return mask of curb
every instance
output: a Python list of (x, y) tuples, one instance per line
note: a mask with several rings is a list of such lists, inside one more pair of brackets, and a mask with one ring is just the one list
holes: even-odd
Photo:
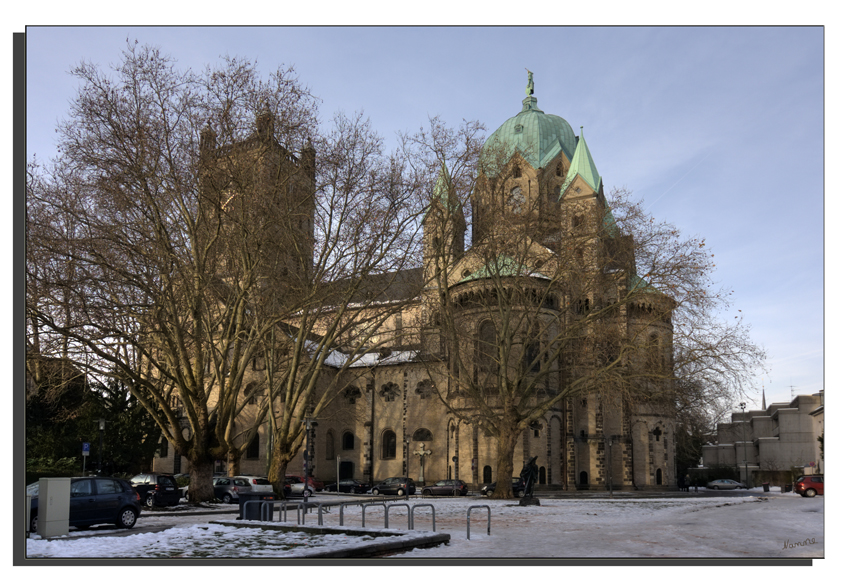
[(297, 558), (358, 558), (387, 556), (405, 552), (418, 548), (428, 548), (450, 543), (451, 535), (443, 533), (424, 533), (420, 536), (410, 537), (411, 531), (391, 530), (380, 530), (357, 528), (322, 526), (318, 527), (295, 525), (260, 523), (251, 521), (214, 521), (210, 523), (235, 527), (252, 527), (269, 530), (288, 532), (302, 532), (316, 534), (343, 534), (360, 536), (364, 535), (393, 538), (400, 536), (409, 536), (402, 541), (393, 539), (383, 542), (374, 542), (350, 546), (345, 549), (307, 553), (297, 556)]

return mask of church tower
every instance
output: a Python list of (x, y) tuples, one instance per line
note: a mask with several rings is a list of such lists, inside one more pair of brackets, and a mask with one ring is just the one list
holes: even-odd
[(200, 142), (201, 186), (201, 205), (206, 207), (209, 220), (222, 221), (225, 232), (237, 237), (237, 224), (249, 227), (241, 232), (239, 244), (253, 246), (266, 277), (295, 284), (309, 278), (313, 270), (314, 238), (316, 153), (309, 141), (304, 145), (300, 158), (282, 146), (275, 137), (274, 116), (267, 106), (256, 115), (254, 131), (245, 139), (221, 145), (217, 145), (217, 136), (209, 125), (202, 130)]

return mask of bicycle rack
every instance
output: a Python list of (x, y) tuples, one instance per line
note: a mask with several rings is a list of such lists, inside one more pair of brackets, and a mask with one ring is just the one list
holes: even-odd
[[(260, 505), (260, 521), (273, 521), (274, 501), (267, 501), (255, 500), (253, 501), (246, 501), (243, 505), (243, 512), (247, 517), (247, 509), (249, 505), (256, 504)], [(268, 512), (268, 519), (266, 519), (266, 515)]]
[(296, 508), (297, 512), (297, 524), (302, 524), (306, 525), (306, 515), (308, 511), (308, 504), (301, 501)]
[(339, 504), (340, 526), (344, 526), (344, 507), (354, 505), (362, 505), (362, 503), (356, 502), (344, 502)]
[(317, 521), (318, 526), (323, 526), (323, 504), (319, 503), (317, 508), (317, 512), (318, 516)]
[(409, 529), (411, 521), (411, 507), (406, 503), (396, 503), (390, 504), (385, 506), (385, 528), (388, 528), (388, 516), (389, 508), (394, 507), (398, 507), (403, 506), (407, 508), (408, 514), (408, 520), (407, 524)]
[(473, 509), (480, 508), (486, 508), (488, 514), (487, 535), (490, 536), (491, 518), (491, 511), (489, 506), (485, 505), (473, 505), (468, 508), (467, 515), (467, 539), (470, 539), (470, 514)]
[(382, 502), (377, 502), (373, 503), (361, 503), (362, 514), (362, 518), (361, 527), (365, 528), (365, 513), (366, 507), (373, 506), (386, 506), (386, 504)]
[(432, 512), (432, 531), (436, 531), (435, 524), (435, 509), (433, 504), (414, 504), (410, 510), (410, 516), (409, 529), (414, 530), (414, 516), (413, 511), (418, 507), (430, 507)]

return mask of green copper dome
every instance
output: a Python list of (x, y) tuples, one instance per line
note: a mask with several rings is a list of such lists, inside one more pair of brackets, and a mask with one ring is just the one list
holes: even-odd
[[(484, 148), (485, 152), (490, 148), (497, 152), (504, 151), (506, 156), (511, 156), (516, 149), (533, 168), (545, 167), (559, 152), (564, 152), (569, 160), (572, 161), (577, 145), (575, 133), (567, 121), (557, 115), (546, 114), (538, 108), (536, 98), (529, 96), (523, 100), (523, 110), (506, 121), (485, 141)], [(487, 169), (490, 175), (492, 169)]]

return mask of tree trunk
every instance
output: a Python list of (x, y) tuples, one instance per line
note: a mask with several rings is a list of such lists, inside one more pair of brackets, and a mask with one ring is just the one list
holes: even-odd
[(493, 496), (496, 499), (508, 499), (513, 498), (512, 484), (513, 470), (513, 458), (515, 449), (521, 432), (515, 428), (503, 428), (498, 436), (497, 447), (496, 486)]
[(286, 468), (291, 460), (290, 456), (276, 447), (273, 451), (273, 458), (270, 466), (268, 479), (272, 484), (276, 494), (281, 497), (283, 497)]
[(214, 500), (213, 477), (214, 463), (205, 457), (203, 460), (193, 460), (193, 458), (189, 458), (189, 467), (190, 481), (188, 494), (188, 498), (190, 502), (194, 503), (210, 501)]
[(229, 476), (238, 476), (242, 474), (241, 469), (241, 456), (239, 452), (229, 451), (227, 463)]

